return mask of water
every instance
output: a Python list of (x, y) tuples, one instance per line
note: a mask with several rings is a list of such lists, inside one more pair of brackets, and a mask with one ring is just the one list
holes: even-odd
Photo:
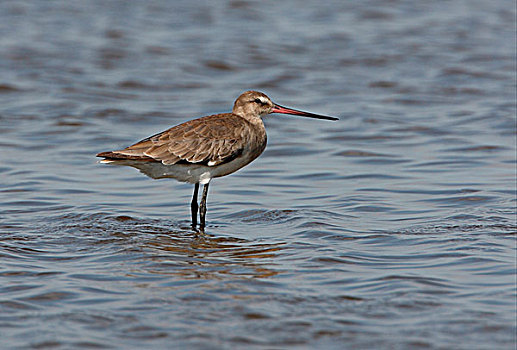
[[(368, 349), (515, 349), (516, 343), (516, 109), (515, 5), (514, 1), (358, 2), (318, 1), (249, 2), (245, 1), (155, 1), (4, 1), (0, 3), (0, 332), (1, 349), (154, 349), (177, 348), (202, 349)], [(261, 157), (239, 172), (211, 182), (205, 237), (189, 230), (191, 186), (170, 180), (150, 180), (134, 169), (99, 165), (95, 153), (120, 148), (193, 117), (228, 111), (236, 97), (248, 88), (265, 91), (276, 103), (341, 118), (337, 123), (275, 115), (267, 118), (269, 146)]]

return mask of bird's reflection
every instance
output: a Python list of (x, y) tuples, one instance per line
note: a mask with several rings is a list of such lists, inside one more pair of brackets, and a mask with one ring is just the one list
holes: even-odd
[(223, 279), (227, 277), (238, 278), (264, 278), (274, 276), (280, 273), (280, 269), (274, 268), (274, 260), (284, 248), (285, 243), (281, 242), (273, 243), (265, 243), (227, 236), (214, 235), (207, 233), (197, 233), (187, 229), (180, 229), (167, 232), (160, 231), (155, 234), (148, 234), (139, 242), (146, 254), (144, 258), (148, 262), (140, 266), (150, 273), (164, 275), (175, 275), (187, 279)]

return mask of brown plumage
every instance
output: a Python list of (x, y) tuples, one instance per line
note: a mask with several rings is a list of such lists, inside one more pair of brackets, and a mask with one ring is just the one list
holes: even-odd
[(112, 160), (125, 160), (158, 161), (165, 165), (171, 165), (179, 163), (208, 164), (215, 166), (233, 159), (241, 154), (245, 146), (254, 139), (265, 147), (266, 135), (262, 128), (258, 127), (238, 115), (227, 113), (208, 116), (186, 122), (140, 141), (122, 150), (99, 153), (97, 156)]
[(96, 156), (104, 158), (103, 163), (109, 163), (133, 166), (152, 178), (161, 178), (168, 177), (195, 184), (194, 196), (191, 204), (193, 227), (197, 226), (197, 196), (200, 183), (204, 185), (200, 214), (200, 229), (204, 230), (206, 209), (206, 199), (209, 183), (212, 178), (228, 175), (248, 164), (259, 156), (266, 147), (267, 138), (265, 128), (261, 117), (271, 113), (279, 113), (296, 115), (320, 119), (337, 120), (337, 118), (319, 115), (283, 107), (272, 102), (265, 94), (255, 91), (246, 91), (235, 102), (232, 113), (217, 114), (196, 119), (180, 124), (162, 132), (142, 140), (124, 149), (115, 151), (101, 152)]

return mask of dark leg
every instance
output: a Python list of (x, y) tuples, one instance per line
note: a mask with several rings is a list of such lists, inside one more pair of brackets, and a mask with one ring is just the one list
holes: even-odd
[(199, 185), (200, 184), (196, 183), (194, 189), (193, 197), (192, 200), (191, 205), (192, 225), (193, 229), (195, 229), (197, 225), (197, 219), (198, 205), (197, 201), (198, 195)]
[(204, 232), (205, 223), (206, 211), (207, 207), (206, 206), (206, 202), (208, 191), (209, 184), (208, 183), (204, 185), (203, 190), (202, 198), (200, 204), (200, 230)]

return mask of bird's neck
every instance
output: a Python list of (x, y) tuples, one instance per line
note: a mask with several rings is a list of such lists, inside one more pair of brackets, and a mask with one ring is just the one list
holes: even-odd
[(247, 113), (246, 113), (238, 108), (233, 108), (235, 109), (231, 112), (234, 114), (242, 118), (255, 125), (264, 126), (262, 119), (258, 116), (251, 115)]

